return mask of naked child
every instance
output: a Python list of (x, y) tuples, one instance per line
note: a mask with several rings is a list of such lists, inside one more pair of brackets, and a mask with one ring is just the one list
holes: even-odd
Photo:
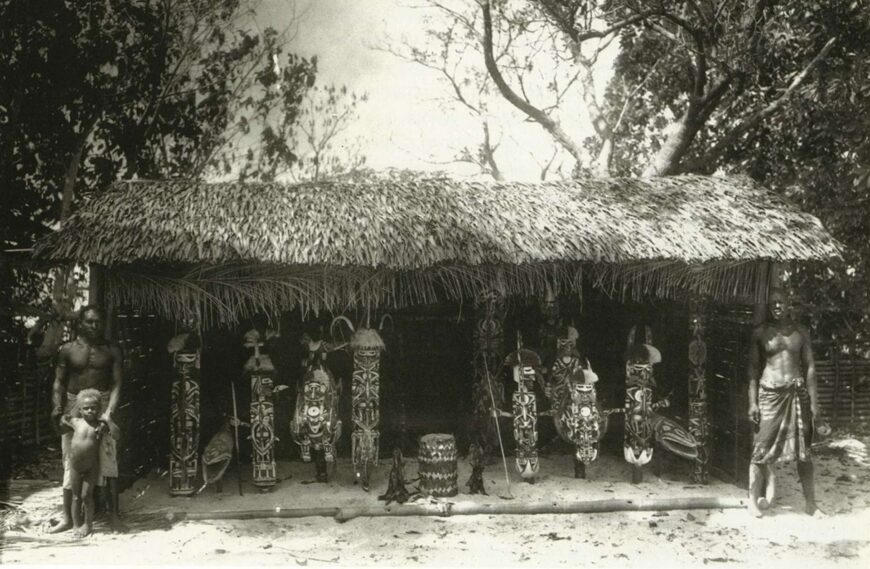
[(101, 417), (101, 393), (95, 389), (84, 389), (78, 393), (77, 406), (72, 415), (63, 415), (60, 419), (61, 428), (70, 433), (70, 441), (67, 455), (71, 490), (73, 498), (71, 510), (71, 515), (76, 537), (84, 537), (92, 533), (94, 512), (94, 489), (100, 477), (100, 444), (107, 431), (115, 441), (120, 437), (120, 430), (113, 422)]

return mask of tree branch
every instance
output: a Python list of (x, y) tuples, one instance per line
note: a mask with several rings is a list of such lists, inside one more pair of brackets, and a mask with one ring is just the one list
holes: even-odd
[(490, 1), (486, 0), (482, 4), (484, 27), (483, 49), (486, 68), (503, 97), (514, 106), (540, 125), (579, 162), (582, 160), (582, 150), (564, 131), (559, 123), (515, 93), (505, 80), (498, 67), (493, 52), (492, 21)]
[(654, 12), (644, 12), (636, 14), (609, 27), (604, 30), (588, 30), (584, 32), (575, 34), (574, 41), (581, 43), (590, 39), (603, 39), (625, 28), (641, 21), (652, 15)]
[(503, 175), (495, 159), (495, 151), (497, 146), (493, 146), (491, 142), (490, 132), (488, 123), (485, 119), (483, 122), (484, 140), (481, 148), (484, 161), (489, 168), (491, 176), (497, 181), (503, 181), (504, 179)]
[(733, 128), (726, 134), (702, 157), (691, 164), (689, 171), (712, 171), (723, 154), (737, 142), (740, 137), (756, 127), (766, 119), (781, 109), (812, 72), (827, 56), (837, 41), (836, 37), (830, 39), (815, 57), (796, 75), (783, 93), (776, 99), (765, 106), (750, 113), (741, 118)]
[(620, 113), (612, 127), (612, 131), (616, 132), (619, 128), (635, 96), (638, 92), (654, 74), (658, 66), (665, 58), (658, 58), (639, 84), (635, 86), (626, 98)]

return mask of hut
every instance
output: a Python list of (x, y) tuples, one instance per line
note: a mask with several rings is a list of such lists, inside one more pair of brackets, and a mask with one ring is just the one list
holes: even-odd
[[(162, 346), (188, 321), (209, 337), (201, 353), (203, 433), (221, 421), (212, 407), (226, 405), (226, 387), (219, 396), (207, 392), (241, 374), (245, 356), (227, 356), (241, 349), (240, 335), (258, 313), (280, 323), (284, 343), (270, 352), (280, 373), (274, 381), (294, 386), (298, 338), (339, 314), (357, 321), (388, 312), (394, 316), (382, 373), (381, 443), (398, 444), (409, 435), (463, 428), (454, 419), (472, 416), (476, 328), (489, 297), (508, 301), (502, 347), (509, 352), (519, 329), (530, 346), (543, 343), (541, 302), (549, 294), (575, 322), (588, 357), (607, 386), (601, 396), (620, 407), (626, 334), (633, 324), (651, 326), (667, 366), (660, 387), (674, 389), (676, 405), (703, 444), (707, 458), (692, 475), (704, 480), (708, 468), (739, 483), (746, 469), (749, 434), (745, 418), (745, 352), (749, 329), (781, 264), (826, 261), (839, 256), (839, 245), (815, 218), (744, 177), (680, 176), (643, 179), (586, 179), (538, 183), (460, 181), (440, 178), (408, 181), (281, 183), (208, 183), (197, 181), (125, 181), (87, 199), (66, 224), (37, 244), (39, 258), (91, 264), (100, 276), (101, 300), (116, 317), (116, 334), (140, 360), (135, 371), (144, 394), (128, 395), (136, 421), (127, 431), (168, 420), (170, 359)], [(274, 414), (291, 415), (289, 402), (275, 401)], [(277, 453), (293, 453), (287, 436)], [(342, 401), (338, 413), (347, 415), (349, 402)], [(187, 440), (195, 455), (198, 440)]]

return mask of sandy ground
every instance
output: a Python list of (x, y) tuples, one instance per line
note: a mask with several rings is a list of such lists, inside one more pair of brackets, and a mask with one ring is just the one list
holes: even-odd
[[(167, 521), (168, 512), (347, 506), (383, 506), (376, 496), (385, 490), (389, 465), (381, 465), (373, 478), (370, 494), (353, 484), (350, 463), (340, 461), (329, 484), (313, 484), (313, 465), (280, 463), (281, 482), (270, 493), (260, 493), (247, 483), (244, 496), (239, 497), (235, 477), (227, 478), (222, 495), (210, 488), (195, 498), (173, 498), (168, 495), (166, 478), (155, 475), (139, 481), (122, 496), (122, 507), (131, 530), (128, 534), (111, 534), (101, 522), (92, 536), (76, 542), (69, 533), (49, 536), (45, 530), (59, 519), (60, 488), (56, 482), (13, 482), (3, 500), (17, 506), (4, 511), (0, 556), (2, 564), (251, 565), (373, 566), (390, 567), (423, 566), (671, 567), (730, 566), (799, 567), (867, 567), (870, 562), (870, 436), (842, 434), (817, 447), (817, 492), (829, 518), (806, 517), (793, 463), (777, 466), (780, 489), (775, 507), (761, 520), (750, 519), (745, 509), (687, 510), (569, 514), (358, 518), (340, 524), (330, 517), (213, 521)], [(444, 500), (449, 502), (510, 503), (703, 496), (743, 499), (742, 489), (717, 481), (705, 486), (688, 484), (688, 464), (661, 460), (665, 472), (658, 476), (648, 470), (643, 484), (631, 485), (629, 471), (621, 457), (603, 456), (589, 468), (587, 480), (574, 480), (569, 455), (543, 458), (537, 484), (522, 483), (511, 467), (510, 501), (499, 497), (509, 495), (501, 463), (489, 466), (484, 476), (489, 497), (463, 494)], [(467, 479), (468, 465), (459, 461), (460, 483)], [(416, 474), (416, 463), (406, 461), (408, 479)]]

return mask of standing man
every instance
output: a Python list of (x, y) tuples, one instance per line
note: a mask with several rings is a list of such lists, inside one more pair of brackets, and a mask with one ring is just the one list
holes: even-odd
[[(114, 531), (124, 531), (119, 518), (118, 471), (115, 439), (108, 435), (108, 425), (113, 423), (113, 415), (118, 406), (122, 379), (122, 355), (119, 347), (108, 342), (103, 335), (105, 315), (97, 305), (87, 305), (79, 311), (78, 338), (62, 345), (58, 352), (53, 389), (51, 418), (53, 423), (58, 429), (61, 415), (75, 415), (77, 397), (80, 391), (87, 389), (97, 389), (101, 395), (101, 406), (104, 411), (101, 417), (101, 435), (100, 450), (100, 474), (98, 484), (105, 489), (108, 480), (110, 508), (110, 525)], [(63, 486), (63, 521), (50, 531), (55, 534), (72, 528), (72, 494), (69, 458), (70, 434), (63, 434), (62, 445), (64, 473)]]
[(815, 500), (811, 446), (814, 420), (820, 420), (814, 360), (808, 330), (792, 321), (787, 314), (783, 292), (779, 289), (771, 289), (768, 299), (769, 322), (759, 326), (753, 331), (749, 354), (749, 418), (756, 426), (749, 473), (749, 511), (754, 516), (760, 518), (774, 497), (775, 482), (773, 463), (797, 460), (797, 468), (806, 502), (806, 511), (810, 516), (820, 512)]

